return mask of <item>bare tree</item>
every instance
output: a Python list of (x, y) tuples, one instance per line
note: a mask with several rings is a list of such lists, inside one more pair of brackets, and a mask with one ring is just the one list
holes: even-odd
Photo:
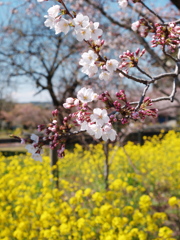
[[(63, 104), (65, 97), (73, 96), (77, 86), (81, 84), (81, 78), (83, 77), (78, 75), (77, 70), (75, 50), (80, 49), (80, 45), (76, 40), (60, 35), (55, 35), (45, 28), (43, 21), (43, 19), (38, 17), (39, 12), (34, 7), (31, 9), (26, 8), (26, 13), (21, 17), (22, 12), (18, 9), (19, 13), (14, 10), (14, 14), (11, 16), (10, 21), (3, 26), (3, 30), (1, 33), (0, 66), (7, 70), (4, 78), (9, 84), (14, 81), (18, 81), (17, 84), (26, 82), (27, 81), (37, 87), (37, 94), (43, 91), (47, 91), (51, 97), (54, 107), (57, 108)], [(63, 112), (61, 108), (60, 114), (61, 112), (60, 120), (63, 120)], [(38, 9), (42, 13), (42, 9)], [(27, 14), (28, 10), (31, 13)]]

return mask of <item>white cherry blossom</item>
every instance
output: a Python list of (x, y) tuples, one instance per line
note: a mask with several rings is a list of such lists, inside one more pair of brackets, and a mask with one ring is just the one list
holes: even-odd
[(32, 154), (32, 157), (34, 160), (42, 162), (42, 157), (41, 156), (42, 152), (38, 153), (36, 153)]
[(69, 31), (70, 29), (69, 25), (69, 21), (63, 18), (61, 18), (60, 21), (58, 21), (55, 25), (55, 34), (60, 34), (58, 33), (64, 32), (65, 36)]
[(30, 138), (33, 142), (32, 144), (28, 144), (24, 147), (28, 150), (28, 152), (32, 154), (32, 158), (38, 161), (42, 161), (42, 158), (40, 154), (42, 154), (42, 149), (40, 149), (34, 145), (37, 144), (39, 141), (39, 137), (37, 135), (33, 134), (32, 134)]
[(103, 110), (99, 108), (95, 108), (93, 111), (93, 114), (90, 115), (90, 118), (92, 122), (94, 122), (100, 126), (103, 126), (104, 124), (109, 122), (109, 118), (107, 114), (107, 112), (104, 108)]
[(39, 142), (39, 138), (36, 134), (32, 134), (30, 138), (32, 140), (33, 140), (34, 143), (38, 143)]
[(91, 77), (98, 71), (98, 67), (96, 66), (94, 62), (95, 62), (98, 56), (93, 52), (95, 51), (90, 50), (87, 52), (83, 53), (79, 62), (79, 64), (83, 66), (83, 69), (82, 67), (81, 71), (86, 74), (90, 77)]
[(90, 131), (87, 130), (88, 133), (93, 136), (97, 139), (101, 138), (102, 136), (102, 132), (103, 134), (102, 129), (98, 124), (89, 124)]
[(57, 20), (54, 18), (47, 15), (43, 16), (46, 18), (47, 18), (44, 23), (45, 26), (51, 28), (49, 29), (53, 29), (55, 26), (55, 24)]
[(82, 72), (86, 74), (90, 77), (92, 77), (97, 73), (98, 69), (98, 67), (94, 64), (88, 65), (90, 64), (87, 64), (83, 66), (81, 70)]
[(90, 39), (91, 35), (90, 28), (88, 27), (84, 27), (86, 28), (81, 28), (75, 29), (74, 34), (74, 35), (78, 41), (83, 41), (84, 40), (88, 41)]
[(28, 151), (29, 153), (34, 154), (36, 154), (34, 153), (38, 150), (31, 144), (27, 144), (25, 147)]
[(70, 109), (71, 107), (74, 103), (74, 98), (70, 97), (68, 98), (67, 98), (65, 103), (63, 103), (63, 107), (67, 109)]
[(93, 50), (89, 50), (89, 51), (82, 54), (81, 57), (80, 61), (79, 62), (80, 65), (90, 64), (95, 62), (98, 57), (96, 53), (95, 54)]
[(98, 29), (99, 25), (99, 22), (92, 23), (91, 21), (89, 28), (90, 26), (91, 38), (91, 39), (95, 41), (99, 39), (97, 38), (102, 35), (103, 32), (102, 29)]
[(117, 133), (116, 132), (112, 127), (113, 126), (109, 123), (110, 124), (106, 124), (103, 128), (102, 130), (103, 130), (102, 134), (102, 138), (105, 142), (106, 141), (109, 139), (112, 141), (114, 141), (116, 138)]
[(60, 6), (58, 5), (54, 5), (54, 6), (48, 9), (48, 11), (47, 11), (49, 16), (53, 18), (55, 18), (59, 15), (60, 11)]
[(128, 4), (128, 0), (119, 0), (118, 3), (121, 8), (126, 8)]
[(74, 26), (75, 24), (75, 29), (84, 28), (88, 26), (89, 24), (89, 17), (87, 16), (82, 15), (84, 14), (78, 13), (77, 15), (73, 20)]
[(114, 59), (109, 59), (111, 60), (107, 60), (106, 65), (106, 69), (111, 73), (116, 70), (119, 64), (119, 62), (118, 61)]
[(137, 21), (133, 23), (132, 22), (131, 29), (136, 32), (138, 29), (140, 25), (139, 26), (139, 21)]
[(111, 73), (107, 71), (105, 71), (101, 72), (101, 74), (99, 75), (99, 79), (102, 80), (108, 81), (112, 79), (112, 74)]
[(79, 90), (77, 94), (77, 98), (83, 103), (93, 102), (92, 101), (94, 100), (94, 96), (95, 94), (91, 88), (87, 88), (83, 87), (83, 88)]
[(90, 123), (87, 122), (87, 121), (83, 121), (85, 122), (80, 123), (81, 126), (80, 130), (83, 131), (85, 130), (86, 131), (91, 135), (94, 135), (94, 131), (92, 130), (90, 126), (91, 126)]

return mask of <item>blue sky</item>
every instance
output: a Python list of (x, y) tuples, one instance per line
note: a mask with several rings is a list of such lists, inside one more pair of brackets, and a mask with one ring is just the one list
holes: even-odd
[[(12, 91), (12, 99), (13, 97), (14, 101), (21, 102), (40, 101), (51, 101), (51, 99), (46, 91), (44, 91), (41, 93), (35, 96), (33, 95), (38, 91), (31, 85), (26, 83), (18, 86), (17, 90)], [(3, 5), (0, 5), (0, 23), (3, 19), (3, 21), (7, 21), (9, 16), (10, 16), (10, 11), (8, 6), (12, 6), (15, 7), (20, 4), (25, 2), (25, 0), (3, 0), (3, 4), (7, 5), (6, 6), (6, 11), (4, 11), (4, 9)], [(163, 5), (169, 2), (169, 0), (161, 0), (151, 1), (147, 0), (145, 1), (147, 4), (152, 3), (156, 5), (157, 6), (161, 6), (163, 3)], [(47, 2), (43, 3), (42, 4), (46, 5)], [(52, 5), (54, 4), (52, 0)], [(0, 3), (2, 3), (1, 0)], [(47, 12), (43, 13), (46, 14), (46, 13)], [(47, 8), (48, 10), (48, 5)]]

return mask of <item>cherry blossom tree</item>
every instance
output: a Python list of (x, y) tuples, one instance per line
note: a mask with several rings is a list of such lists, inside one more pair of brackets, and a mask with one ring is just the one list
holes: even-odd
[[(36, 129), (37, 126), (39, 122), (45, 123), (47, 122), (49, 118), (50, 110), (44, 107), (32, 104), (33, 103), (27, 103), (23, 104), (13, 103), (9, 101), (10, 102), (4, 102), (4, 106), (0, 110), (0, 118), (3, 118), (5, 122), (10, 123), (8, 124), (12, 127), (17, 127), (15, 126), (21, 127), (24, 129)], [(9, 104), (9, 108), (8, 110), (8, 106)]]
[[(112, 95), (107, 91), (100, 93), (96, 93), (90, 88), (84, 87), (78, 91), (76, 98), (72, 97), (67, 98), (63, 106), (67, 109), (74, 109), (72, 113), (65, 117), (60, 125), (57, 120), (58, 110), (53, 111), (53, 120), (47, 125), (39, 125), (39, 131), (44, 131), (44, 137), (34, 141), (34, 137), (28, 141), (33, 144), (33, 152), (31, 147), (29, 151), (40, 155), (42, 146), (46, 143), (50, 141), (50, 147), (54, 148), (58, 146), (58, 154), (60, 158), (64, 156), (65, 143), (68, 136), (78, 134), (85, 131), (97, 139), (101, 138), (105, 141), (109, 140), (113, 141), (116, 139), (117, 133), (113, 126), (116, 122), (120, 122), (125, 125), (131, 121), (143, 120), (147, 117), (156, 117), (158, 110), (151, 107), (154, 102), (165, 101), (173, 102), (175, 97), (177, 86), (179, 71), (179, 67), (180, 55), (178, 50), (180, 42), (179, 36), (180, 34), (179, 20), (170, 21), (166, 22), (161, 16), (151, 9), (141, 0), (134, 0), (130, 1), (120, 0), (118, 4), (120, 8), (126, 8), (130, 2), (133, 6), (137, 4), (146, 9), (154, 17), (155, 21), (151, 18), (143, 17), (131, 25), (132, 30), (144, 38), (148, 36), (151, 41), (151, 48), (159, 47), (162, 51), (162, 53), (172, 61), (174, 65), (174, 71), (166, 72), (154, 76), (154, 71), (148, 72), (141, 67), (139, 63), (146, 51), (138, 49), (134, 52), (128, 50), (120, 54), (118, 58), (109, 58), (103, 55), (103, 47), (105, 43), (105, 39), (103, 39), (103, 32), (100, 26), (99, 22), (94, 22), (86, 15), (74, 12), (65, 4), (63, 0), (59, 0), (59, 5), (54, 5), (48, 9), (44, 25), (54, 30), (58, 34), (62, 32), (66, 35), (71, 30), (73, 35), (79, 42), (85, 42), (88, 48), (88, 50), (82, 54), (78, 64), (82, 66), (81, 71), (89, 77), (93, 77), (95, 75), (99, 75), (100, 80), (109, 80), (114, 76), (125, 77), (141, 84), (144, 85), (141, 95), (137, 101), (131, 102), (129, 101), (125, 92), (122, 88)], [(172, 90), (170, 95), (151, 99), (147, 95), (151, 85), (167, 77), (172, 79)], [(92, 105), (95, 100), (104, 103), (104, 108), (97, 108)], [(134, 67), (136, 75), (130, 73)], [(140, 78), (138, 75), (140, 72)]]

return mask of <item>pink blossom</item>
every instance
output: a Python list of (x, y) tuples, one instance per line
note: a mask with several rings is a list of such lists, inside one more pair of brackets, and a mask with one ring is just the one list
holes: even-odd
[(74, 105), (77, 106), (79, 105), (79, 99), (77, 99), (74, 101)]
[(66, 109), (70, 109), (71, 108), (71, 104), (67, 103), (63, 103), (63, 107)]
[(74, 102), (74, 98), (70, 97), (66, 99), (66, 103), (73, 104)]

